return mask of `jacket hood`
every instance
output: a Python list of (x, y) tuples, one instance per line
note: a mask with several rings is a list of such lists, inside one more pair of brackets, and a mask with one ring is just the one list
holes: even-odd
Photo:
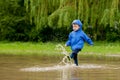
[(72, 24), (76, 24), (80, 26), (80, 29), (82, 29), (82, 22), (79, 20), (73, 20)]

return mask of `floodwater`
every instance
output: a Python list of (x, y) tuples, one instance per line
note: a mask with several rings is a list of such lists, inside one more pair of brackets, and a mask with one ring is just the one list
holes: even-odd
[(120, 61), (96, 60), (79, 59), (79, 66), (77, 67), (72, 64), (57, 64), (62, 60), (59, 58), (57, 59), (45, 57), (42, 58), (38, 56), (8, 56), (2, 55), (4, 56), (0, 56), (0, 80), (120, 80)]

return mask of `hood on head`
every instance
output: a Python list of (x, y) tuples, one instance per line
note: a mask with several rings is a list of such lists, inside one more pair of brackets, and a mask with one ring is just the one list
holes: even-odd
[(76, 24), (80, 26), (80, 29), (82, 29), (82, 22), (79, 20), (73, 20), (72, 24)]

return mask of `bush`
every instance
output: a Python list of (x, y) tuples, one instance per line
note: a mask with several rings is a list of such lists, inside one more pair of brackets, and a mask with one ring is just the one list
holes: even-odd
[(63, 27), (59, 28), (55, 28), (47, 27), (43, 27), (43, 28), (37, 31), (35, 30), (29, 35), (30, 39), (28, 40), (33, 41), (38, 41), (36, 42), (40, 41), (44, 42), (53, 41), (57, 41), (55, 42), (60, 41), (58, 42), (62, 41), (60, 42), (65, 41), (67, 41), (65, 40), (69, 37), (68, 36), (70, 30), (64, 27), (62, 28)]
[(114, 28), (110, 28), (108, 32), (106, 34), (106, 40), (111, 42), (118, 41), (119, 41), (120, 37), (120, 30), (117, 28), (118, 29)]

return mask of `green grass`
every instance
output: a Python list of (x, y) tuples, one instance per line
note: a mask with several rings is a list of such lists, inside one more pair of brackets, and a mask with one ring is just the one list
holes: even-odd
[(85, 46), (84, 47), (83, 52), (86, 53), (90, 53), (103, 54), (119, 54), (120, 52), (120, 43), (118, 42), (113, 43), (101, 42), (96, 42), (95, 41), (94, 46), (87, 46), (89, 45)]
[[(64, 43), (51, 43), (53, 42), (44, 43), (38, 42), (40, 43), (26, 42), (0, 42), (0, 54), (3, 55), (33, 55), (44, 56), (42, 55), (49, 56), (58, 56), (63, 54), (59, 54), (60, 52), (55, 49), (57, 44), (61, 44), (64, 45)], [(118, 42), (113, 43), (101, 42), (96, 42), (95, 41), (94, 46), (90, 46), (87, 44), (86, 43), (83, 49), (80, 54), (81, 55), (87, 56), (90, 55), (88, 56), (95, 55), (100, 55), (104, 56), (102, 55), (116, 54), (120, 54), (120, 43)], [(70, 47), (66, 47), (66, 49), (69, 53), (71, 52)]]
[(25, 42), (0, 42), (0, 54), (15, 55), (55, 55), (54, 52), (55, 54), (54, 47), (55, 49), (55, 44), (51, 43), (39, 43)]

